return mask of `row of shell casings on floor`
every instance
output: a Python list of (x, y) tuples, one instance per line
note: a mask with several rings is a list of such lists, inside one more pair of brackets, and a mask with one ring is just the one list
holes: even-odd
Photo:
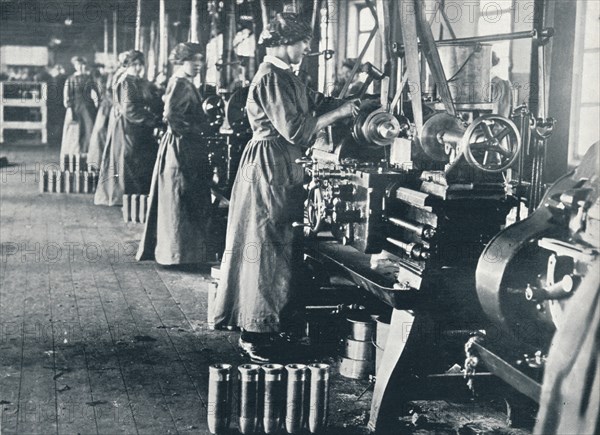
[(123, 194), (122, 208), (123, 218), (124, 222), (144, 223), (146, 222), (148, 207), (148, 196), (141, 194)]
[(237, 398), (233, 394), (234, 374), (233, 367), (228, 364), (217, 364), (209, 367), (209, 384), (207, 417), (209, 430), (212, 434), (221, 434), (228, 433), (234, 401), (236, 403), (239, 431), (243, 434), (255, 434), (259, 433), (272, 434), (286, 432), (290, 434), (299, 434), (307, 430), (311, 433), (322, 433), (327, 426), (329, 393), (329, 378), (330, 366), (326, 364), (289, 364), (285, 366), (278, 364), (267, 364), (262, 366), (254, 364), (244, 364), (237, 368)]
[(77, 172), (54, 170), (41, 170), (39, 174), (39, 189), (41, 193), (47, 192), (50, 193), (94, 193), (98, 182), (98, 173), (91, 171), (75, 171)]
[[(68, 171), (72, 173), (80, 171), (86, 171), (93, 168), (88, 168), (87, 154), (66, 154), (61, 156), (60, 167), (61, 171)], [(89, 166), (95, 166), (94, 164)]]

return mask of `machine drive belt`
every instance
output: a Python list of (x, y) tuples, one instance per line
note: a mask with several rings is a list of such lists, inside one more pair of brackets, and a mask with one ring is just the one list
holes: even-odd
[[(400, 8), (400, 14), (402, 37), (404, 45), (405, 59), (407, 70), (409, 85), (409, 89), (411, 84), (417, 88), (419, 92), (411, 92), (411, 101), (416, 129), (416, 138), (420, 139), (423, 127), (423, 117), (419, 63), (417, 24), (415, 13), (415, 9), (411, 10), (405, 7), (404, 1)], [(408, 0), (413, 2), (416, 0)]]
[(416, 14), (419, 24), (419, 30), (423, 53), (426, 57), (439, 93), (448, 114), (456, 117), (456, 112), (446, 77), (432, 32), (424, 13), (424, 5), (422, 0), (415, 0)]

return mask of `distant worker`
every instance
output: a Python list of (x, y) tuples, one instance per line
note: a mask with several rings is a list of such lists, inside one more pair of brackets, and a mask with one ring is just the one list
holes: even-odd
[(97, 111), (97, 107), (94, 101), (94, 94), (98, 93), (93, 78), (85, 72), (87, 61), (84, 57), (74, 56), (71, 61), (75, 69), (75, 73), (68, 78), (64, 86), (64, 107), (67, 109), (64, 123), (61, 150), (60, 155), (80, 154), (87, 153)]
[(149, 82), (144, 78), (145, 66), (144, 55), (140, 51), (130, 50), (126, 57), (127, 68), (113, 86), (113, 109), (115, 118), (109, 128), (106, 145), (100, 166), (98, 182), (94, 200), (95, 205), (122, 205), (123, 194), (148, 194), (158, 146), (152, 132), (157, 122), (155, 115), (149, 108), (154, 97)]
[(491, 95), (492, 102), (497, 103), (497, 109), (496, 113), (502, 116), (509, 118), (512, 111), (512, 86), (509, 80), (506, 80), (500, 77), (495, 69), (500, 62), (500, 58), (497, 56), (496, 52), (492, 52)]
[[(342, 65), (340, 72), (336, 81), (331, 96), (338, 97), (346, 84), (351, 78), (351, 73), (357, 63), (357, 59), (347, 59)], [(348, 90), (345, 96), (352, 96), (358, 94), (363, 84), (359, 79), (359, 75), (361, 71), (360, 68), (356, 72), (349, 86)]]

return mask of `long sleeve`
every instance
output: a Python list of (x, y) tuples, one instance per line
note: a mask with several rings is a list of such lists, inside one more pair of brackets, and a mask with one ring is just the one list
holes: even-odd
[(291, 79), (282, 74), (272, 73), (264, 76), (260, 83), (254, 88), (254, 96), (277, 131), (288, 142), (295, 145), (308, 146), (310, 138), (314, 135), (317, 121), (315, 117), (309, 112), (307, 100), (301, 101), (296, 92), (297, 84)]
[(74, 103), (74, 85), (75, 85), (73, 77), (69, 77), (66, 81), (64, 86), (63, 93), (63, 99), (64, 107), (67, 108), (73, 107)]
[[(171, 83), (168, 90), (165, 104), (164, 117), (171, 128), (179, 136), (197, 135), (201, 134), (201, 127), (200, 119), (193, 119), (192, 109), (194, 98), (194, 90), (190, 88), (191, 84), (187, 85), (184, 79), (177, 79)], [(198, 112), (197, 116), (201, 115)]]
[(136, 124), (142, 124), (151, 122), (152, 117), (150, 113), (145, 107), (145, 98), (139, 85), (133, 80), (129, 80), (125, 79), (118, 87), (117, 90), (119, 97), (118, 103), (121, 107), (122, 113), (129, 122)]

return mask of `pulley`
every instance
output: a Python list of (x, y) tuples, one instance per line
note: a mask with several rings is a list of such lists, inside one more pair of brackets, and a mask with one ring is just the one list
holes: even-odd
[(438, 113), (430, 118), (424, 125), (421, 137), (421, 144), (426, 154), (435, 161), (449, 163), (452, 156), (457, 157), (461, 154), (470, 165), (484, 172), (497, 173), (508, 169), (517, 159), (521, 146), (521, 140), (519, 132), (515, 124), (510, 120), (499, 115), (484, 115), (478, 118), (468, 125), (458, 118), (445, 113)]
[(401, 130), (400, 123), (393, 114), (387, 112), (382, 108), (373, 111), (361, 110), (354, 122), (352, 133), (355, 140), (360, 144), (365, 143), (369, 145), (384, 146), (391, 145), (396, 138), (400, 136)]

